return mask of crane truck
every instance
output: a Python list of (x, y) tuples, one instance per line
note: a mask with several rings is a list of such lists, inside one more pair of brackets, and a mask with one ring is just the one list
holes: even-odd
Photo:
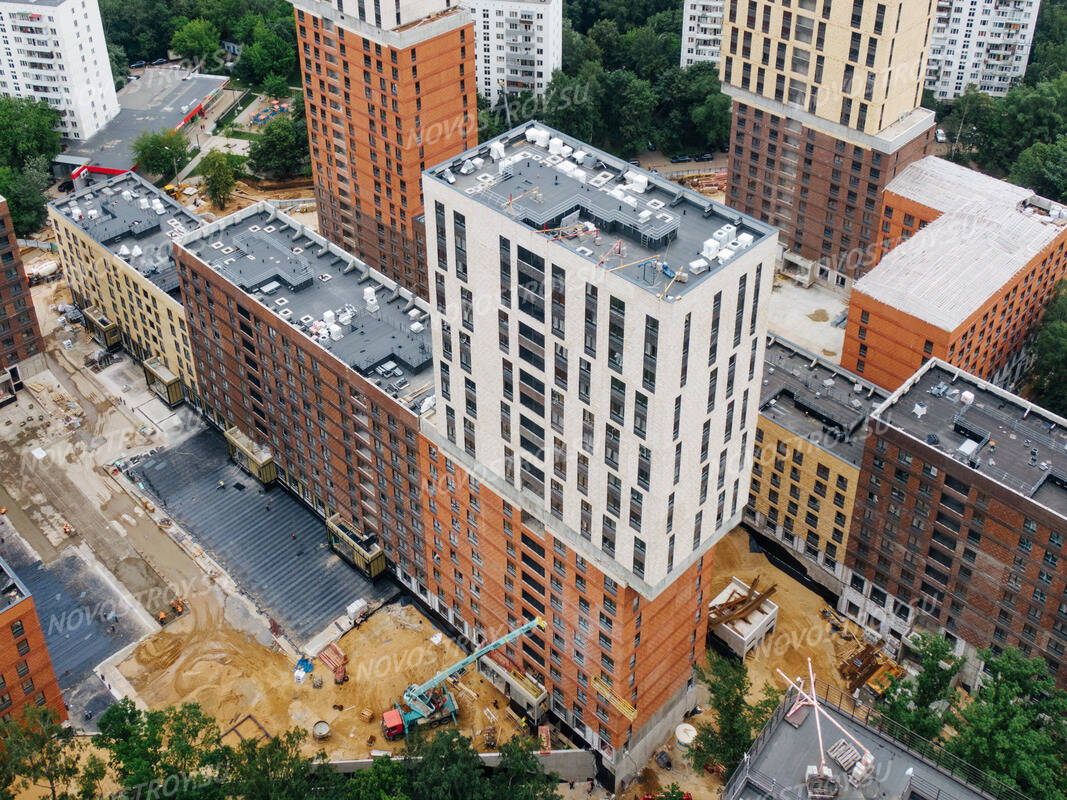
[(477, 650), (439, 673), (421, 685), (412, 684), (404, 692), (403, 701), (409, 710), (404, 711), (398, 702), (382, 714), (381, 727), (385, 739), (390, 741), (405, 737), (415, 727), (435, 727), (451, 721), (455, 724), (458, 707), (450, 690), (444, 684), (447, 679), (455, 675), (488, 653), (523, 636), (535, 628), (545, 629), (545, 623), (540, 617), (535, 619)]

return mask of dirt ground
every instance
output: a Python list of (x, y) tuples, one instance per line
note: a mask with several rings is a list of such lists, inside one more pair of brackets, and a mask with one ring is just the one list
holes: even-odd
[[(778, 585), (772, 599), (779, 607), (776, 631), (745, 660), (752, 687), (749, 700), (758, 701), (764, 682), (782, 690), (786, 684), (776, 673), (776, 668), (793, 677), (807, 674), (807, 658), (811, 657), (816, 677), (829, 684), (843, 688), (845, 683), (837, 668), (841, 656), (849, 645), (820, 613), (827, 605), (823, 599), (771, 564), (763, 554), (749, 552), (747, 530), (738, 527), (717, 544), (713, 551), (716, 574), (704, 596), (713, 598), (736, 576), (749, 585), (758, 575), (761, 586)], [(663, 770), (651, 759), (642, 772), (639, 781), (620, 794), (620, 800), (652, 794), (676, 782), (696, 800), (716, 800), (723, 783), (717, 777), (698, 774), (676, 754), (673, 735), (665, 744), (673, 762), (672, 770)], [(694, 725), (714, 722), (706, 711), (689, 720)], [(584, 797), (586, 791), (582, 788), (574, 795)]]
[[(336, 686), (328, 669), (316, 658), (312, 675), (302, 685), (294, 681), (295, 658), (279, 649), (261, 621), (252, 616), (240, 602), (212, 591), (189, 599), (191, 611), (141, 643), (119, 669), (149, 708), (194, 701), (217, 720), (227, 739), (278, 733), (295, 726), (309, 730), (321, 719), (331, 724), (331, 738), (320, 744), (309, 739), (305, 747), (310, 753), (322, 746), (332, 759), (367, 757), (371, 750), (396, 750), (402, 743), (384, 741), (380, 728), (381, 713), (399, 699), (407, 685), (426, 680), (464, 655), (460, 648), (444, 635), (434, 640), (437, 629), (412, 606), (387, 605), (337, 642), (349, 658), (347, 683)], [(482, 747), (481, 731), (490, 723), (483, 709), (495, 712), (498, 737), (505, 740), (518, 729), (506, 712), (504, 696), (470, 667), (460, 682), (474, 694), (452, 687), (459, 709), (459, 729)], [(374, 714), (369, 723), (360, 718), (365, 707)], [(313, 677), (322, 677), (322, 688), (313, 688)]]

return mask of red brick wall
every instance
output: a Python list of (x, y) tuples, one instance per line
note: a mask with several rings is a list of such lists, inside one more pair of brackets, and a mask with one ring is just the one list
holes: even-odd
[(6, 200), (0, 200), (0, 371), (40, 351), (42, 347), (41, 336), (25, 272)]
[(336, 27), (327, 32), (320, 18), (297, 10), (296, 21), (321, 233), (423, 298), (428, 299), (423, 226), (415, 220), (422, 212), (421, 171), (477, 144), (477, 108), (473, 22), (400, 51)]
[[(47, 705), (58, 713), (60, 721), (66, 720), (67, 714), (32, 597), (28, 597), (0, 614), (0, 676), (3, 686), (0, 690), (0, 718), (18, 719), (24, 706), (32, 704)], [(23, 629), (20, 634), (17, 627), (20, 623)], [(24, 652), (19, 653), (20, 642)]]

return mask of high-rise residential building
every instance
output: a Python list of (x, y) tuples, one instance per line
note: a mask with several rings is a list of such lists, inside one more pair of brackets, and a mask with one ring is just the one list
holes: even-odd
[(41, 362), (42, 340), (26, 274), (22, 261), (6, 199), (0, 196), (0, 406), (15, 400), (15, 392), (22, 388), (24, 378), (37, 372)]
[(18, 719), (23, 708), (28, 705), (47, 706), (56, 712), (58, 721), (66, 721), (67, 713), (31, 593), (6, 562), (0, 557), (0, 723)]
[(979, 0), (973, 3), (962, 0), (938, 0), (926, 74), (926, 87), (940, 100), (950, 100), (961, 94), (970, 84), (982, 92), (996, 97), (1004, 95), (1025, 73), (1038, 16), (1039, 4), (1036, 0)]
[(707, 62), (718, 63), (720, 59), (722, 38), (722, 29), (725, 0), (686, 0), (683, 11), (683, 26), (681, 38), (681, 50), (680, 63), (683, 68), (696, 63)]
[(530, 91), (537, 95), (543, 94), (552, 77), (552, 72), (562, 66), (562, 0), (468, 0), (476, 42), (477, 90), (494, 105), (502, 92), (515, 93)]
[(727, 3), (720, 67), (723, 90), (733, 98), (732, 141), (728, 203), (779, 228), (785, 255), (784, 272), (843, 288), (866, 270), (869, 246), (878, 236), (880, 191), (904, 167), (928, 153), (934, 120), (933, 113), (920, 107), (933, 8), (927, 0), (904, 0), (896, 5), (870, 0), (832, 3), (828, 0), (799, 0), (794, 7), (763, 0)]
[(175, 247), (194, 364), (202, 389), (202, 409), (207, 419), (223, 431), (234, 459), (262, 483), (280, 482), (325, 518), (331, 545), (341, 556), (373, 577), (385, 569), (385, 556), (413, 574), (412, 558), (424, 569), (418, 418), (425, 398), (432, 393), (429, 309), (409, 291), (263, 201), (180, 237)]
[(844, 597), (849, 615), (885, 637), (899, 626), (941, 633), (955, 643), (957, 653), (969, 657), (963, 681), (972, 686), (982, 666), (976, 650), (1016, 647), (1028, 656), (1045, 658), (1059, 686), (1067, 686), (1067, 555), (1062, 548), (1067, 531), (1067, 470), (1063, 461), (1067, 442), (1067, 420), (967, 373), (958, 367), (934, 357), (871, 414), (875, 429), (867, 438), (846, 557), (852, 575)]
[(74, 302), (82, 309), (88, 334), (105, 350), (124, 349), (141, 363), (148, 386), (171, 408), (188, 399), (196, 404), (199, 394), (172, 244), (173, 240), (203, 224), (199, 217), (133, 172), (127, 172), (48, 204), (49, 219), (56, 234), (58, 258), (70, 286)]
[(448, 0), (394, 0), (384, 3), (361, 0), (294, 0), (320, 231), (333, 242), (422, 297), (427, 295), (420, 173), (423, 169), (470, 147), (477, 141), (477, 117), (475, 53), (476, 39), (468, 9), (452, 5)]
[(853, 286), (841, 364), (888, 390), (895, 390), (929, 358), (937, 357), (1001, 386), (1012, 387), (1028, 366), (1026, 343), (1057, 283), (1067, 275), (1067, 209), (1025, 189), (939, 158), (927, 157), (905, 168), (884, 190), (877, 255), (882, 260)]
[[(430, 506), (434, 556), (429, 587), (455, 623), (491, 631), (540, 615), (549, 623), (544, 639), (532, 636), (507, 655), (545, 689), (554, 717), (597, 751), (607, 769), (621, 778), (633, 773), (677, 720), (692, 685), (692, 667), (704, 650), (712, 546), (740, 521), (747, 494), (765, 347), (766, 305), (776, 248), (775, 229), (533, 121), (435, 167), (424, 174), (437, 406), (423, 425), (431, 477), (443, 477)], [(472, 543), (466, 520), (488, 506), (495, 520), (499, 503), (500, 522), (478, 530)]]
[(0, 39), (4, 57), (0, 60), (0, 93), (17, 97), (27, 97), (45, 101), (60, 114), (59, 130), (67, 139), (87, 139), (120, 112), (97, 0), (0, 0)]
[(851, 576), (844, 560), (859, 481), (859, 470), (869, 426), (870, 412), (887, 398), (887, 393), (856, 375), (773, 334), (768, 339), (754, 448), (754, 463), (745, 519), (758, 534), (779, 541), (812, 579), (840, 597)]

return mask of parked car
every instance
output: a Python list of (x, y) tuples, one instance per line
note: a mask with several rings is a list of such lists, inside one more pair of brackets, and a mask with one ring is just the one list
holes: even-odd
[(169, 59), (165, 58), (159, 58), (151, 62), (151, 65), (157, 66), (169, 63)]
[(143, 60), (139, 60), (129, 64), (129, 69), (138, 69), (143, 68), (147, 66), (147, 62)]
[(68, 179), (61, 182), (58, 186), (58, 191), (64, 193), (68, 193), (74, 189), (74, 185), (72, 180)]
[(714, 154), (710, 152), (706, 152), (695, 158), (695, 160), (699, 162), (703, 162), (712, 161), (714, 158)]
[(635, 166), (640, 166), (640, 163), (638, 159), (631, 159), (627, 161), (629, 162), (628, 163)]
[(684, 163), (690, 162), (692, 160), (691, 156), (687, 155), (677, 155), (670, 158), (670, 162), (675, 164)]
[(935, 141), (939, 143), (944, 143), (947, 141), (947, 137), (943, 129), (938, 128), (935, 132)]

